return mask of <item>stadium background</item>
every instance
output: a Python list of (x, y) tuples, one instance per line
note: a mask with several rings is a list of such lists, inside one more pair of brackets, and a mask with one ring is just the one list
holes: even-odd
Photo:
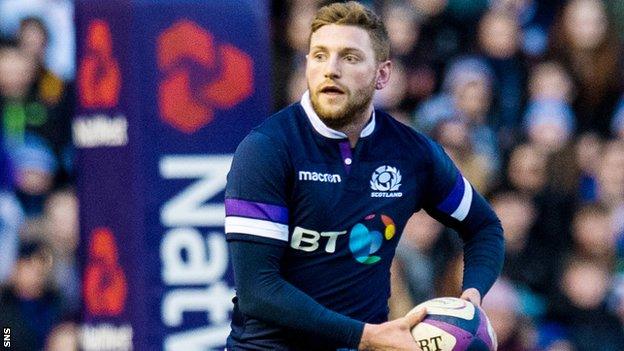
[[(135, 349), (174, 348), (176, 342), (203, 345), (187, 350), (220, 347), (227, 325), (231, 277), (219, 225), (219, 181), (227, 169), (228, 155), (246, 132), (269, 113), (299, 99), (305, 87), (303, 72), (309, 21), (319, 3), (300, 0), (263, 2), (120, 1), (97, 7), (90, 1), (50, 0), (0, 0), (0, 111), (2, 119), (0, 138), (0, 328), (11, 327), (13, 349), (73, 350), (82, 339), (83, 349), (124, 349), (133, 338)], [(427, 0), (363, 1), (381, 12), (389, 29), (395, 66), (390, 86), (375, 96), (376, 105), (439, 141), (474, 186), (489, 197), (506, 230), (506, 261), (502, 277), (483, 302), (498, 334), (500, 350), (624, 350), (624, 111), (622, 50), (624, 4), (616, 0)], [(461, 248), (456, 236), (419, 212), (405, 228), (393, 272), (392, 318), (403, 314), (418, 302), (434, 296), (458, 295), (461, 276)], [(180, 94), (167, 97), (167, 81), (176, 89), (176, 49), (196, 60), (182, 67), (207, 76), (201, 97), (196, 119), (178, 119)], [(195, 305), (180, 313), (165, 314), (162, 303), (173, 287), (185, 287)], [(206, 181), (193, 189), (199, 217), (184, 217), (179, 203), (166, 207), (167, 202), (199, 181)], [(214, 80), (213, 59), (219, 72), (237, 76), (236, 83), (207, 88)], [(160, 252), (168, 236), (182, 238), (171, 256)], [(193, 50), (178, 47), (181, 38), (195, 38)], [(168, 267), (164, 257), (181, 257), (181, 264)], [(88, 79), (90, 70), (99, 72), (97, 85)], [(193, 273), (188, 280), (176, 281), (179, 272)], [(236, 65), (218, 63), (226, 56)]]

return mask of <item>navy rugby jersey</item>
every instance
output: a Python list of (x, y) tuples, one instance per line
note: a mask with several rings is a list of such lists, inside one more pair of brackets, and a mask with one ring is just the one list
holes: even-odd
[[(390, 267), (400, 235), (411, 215), (423, 208), (439, 221), (456, 229), (466, 242), (464, 288), (475, 287), (484, 295), (499, 274), (502, 264), (502, 232), (497, 218), (485, 201), (461, 174), (439, 145), (378, 109), (362, 131), (355, 148), (351, 147), (346, 135), (327, 127), (315, 113), (306, 92), (300, 103), (294, 104), (272, 116), (249, 134), (238, 147), (228, 178), (225, 203), (226, 211), (225, 228), (228, 242), (255, 243), (241, 261), (251, 260), (255, 249), (270, 246), (278, 252), (276, 267), (282, 279), (327, 309), (361, 322), (381, 323), (387, 320), (390, 285)], [(237, 295), (228, 349), (322, 349), (309, 343), (324, 341), (314, 335), (299, 334), (297, 329), (306, 330), (307, 326), (281, 325), (290, 306), (266, 307), (273, 310), (245, 313), (244, 303), (274, 292), (251, 287), (241, 292), (242, 280), (255, 278), (254, 266), (240, 277), (235, 263)], [(362, 330), (345, 336), (348, 340), (333, 340), (336, 346), (356, 347)]]

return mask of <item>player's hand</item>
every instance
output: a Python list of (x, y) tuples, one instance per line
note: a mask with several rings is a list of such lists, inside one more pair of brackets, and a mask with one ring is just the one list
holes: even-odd
[(475, 288), (470, 288), (465, 290), (462, 294), (460, 298), (471, 302), (478, 306), (482, 305), (481, 304), (481, 296), (479, 291)]
[(426, 309), (424, 308), (416, 312), (411, 313), (401, 318), (381, 324), (365, 324), (364, 330), (358, 350), (375, 351), (408, 351), (421, 350), (418, 346), (410, 332), (413, 327), (424, 319), (427, 313)]

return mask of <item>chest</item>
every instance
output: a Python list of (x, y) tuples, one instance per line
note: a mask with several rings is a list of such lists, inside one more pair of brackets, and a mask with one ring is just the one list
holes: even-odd
[(295, 161), (292, 183), (291, 205), (292, 225), (304, 225), (313, 226), (321, 230), (333, 230), (344, 227), (350, 227), (356, 222), (371, 214), (384, 214), (402, 222), (421, 207), (423, 189), (426, 179), (426, 169), (405, 158), (374, 159), (353, 157), (349, 165), (340, 159), (328, 162), (322, 162), (305, 159)]

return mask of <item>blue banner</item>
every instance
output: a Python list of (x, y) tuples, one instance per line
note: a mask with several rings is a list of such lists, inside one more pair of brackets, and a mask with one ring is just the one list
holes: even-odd
[(223, 229), (223, 193), (233, 151), (244, 136), (268, 115), (270, 103), (270, 71), (268, 31), (268, 5), (266, 1), (111, 1), (81, 0), (76, 3), (78, 62), (78, 108), (73, 124), (73, 137), (78, 150), (78, 187), (80, 199), (81, 245), (85, 304), (81, 334), (81, 350), (197, 350), (222, 349), (229, 327), (233, 281)]

